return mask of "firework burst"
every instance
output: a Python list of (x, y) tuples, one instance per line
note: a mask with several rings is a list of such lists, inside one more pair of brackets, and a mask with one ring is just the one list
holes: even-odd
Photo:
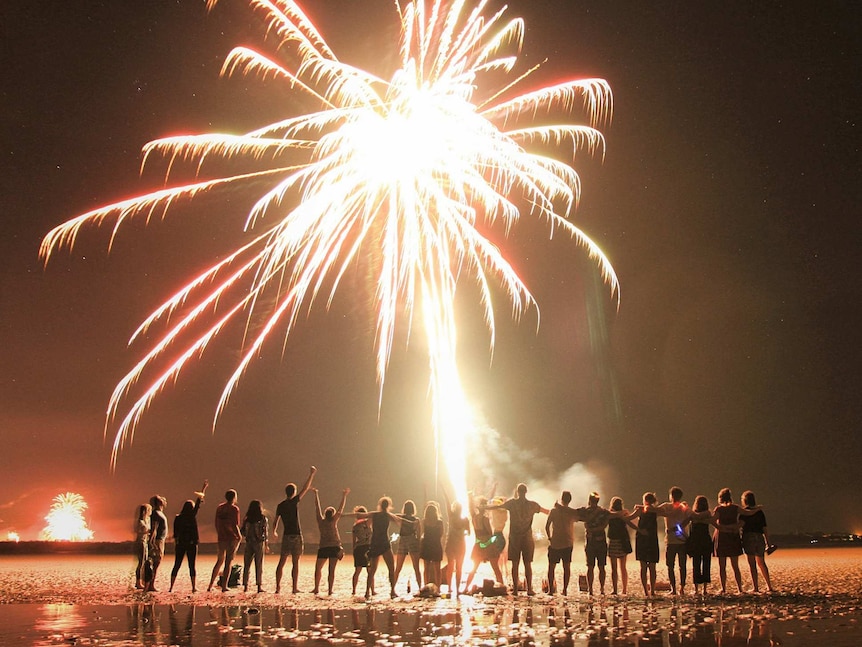
[[(274, 330), (287, 340), (301, 313), (322, 297), (328, 306), (350, 266), (372, 264), (375, 283), (377, 377), (382, 392), (396, 328), (420, 329), (427, 339), (434, 424), (439, 452), (444, 457), (458, 497), (464, 496), (464, 436), (471, 428), (469, 407), (458, 377), (456, 361), (455, 291), (465, 278), (477, 285), (492, 348), (495, 334), (494, 297), (499, 290), (508, 296), (515, 319), (535, 304), (530, 292), (495, 241), (505, 237), (524, 211), (576, 239), (596, 261), (613, 295), (618, 283), (604, 252), (568, 219), (578, 200), (581, 183), (572, 165), (548, 153), (561, 149), (604, 155), (604, 139), (597, 127), (611, 116), (610, 87), (601, 79), (576, 80), (522, 91), (534, 69), (519, 70), (518, 59), (525, 27), (522, 20), (491, 9), (488, 2), (421, 0), (393, 3), (401, 26), (397, 68), (385, 79), (340, 61), (298, 4), (290, 0), (247, 0), (265, 22), (267, 40), (275, 44), (270, 54), (241, 47), (230, 52), (222, 72), (272, 79), (317, 101), (317, 111), (288, 117), (243, 135), (211, 134), (162, 138), (145, 145), (142, 164), (165, 163), (168, 178), (190, 163), (202, 174), (214, 160), (257, 163), (258, 169), (169, 187), (88, 212), (54, 229), (44, 238), (41, 253), (46, 262), (58, 248), (72, 245), (83, 226), (111, 223), (114, 234), (129, 218), (161, 215), (178, 202), (237, 186), (265, 187), (245, 219), (249, 240), (187, 284), (147, 318), (132, 337), (133, 341), (158, 322), (166, 325), (152, 348), (117, 385), (108, 405), (108, 421), (117, 420), (111, 465), (156, 395), (236, 317), (246, 318), (246, 345), (216, 407), (216, 421), (248, 365)], [(549, 121), (562, 114), (565, 123), (533, 124), (539, 112)], [(574, 112), (584, 114), (584, 123), (567, 123)]]
[(49, 541), (88, 541), (93, 539), (93, 533), (88, 527), (83, 514), (89, 506), (80, 494), (69, 492), (55, 496), (50, 510), (44, 521), (48, 523), (41, 533), (42, 538)]

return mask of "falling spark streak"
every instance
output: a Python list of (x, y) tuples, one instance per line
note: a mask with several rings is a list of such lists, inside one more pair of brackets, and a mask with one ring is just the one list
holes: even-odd
[[(462, 273), (474, 277), (493, 349), (495, 337), (493, 292), (501, 286), (510, 299), (515, 320), (536, 303), (529, 290), (489, 235), (501, 229), (506, 236), (521, 216), (516, 201), (548, 223), (551, 236), (558, 227), (584, 246), (618, 300), (618, 280), (600, 247), (568, 219), (580, 196), (580, 179), (572, 166), (541, 152), (563, 146), (604, 155), (604, 138), (597, 126), (611, 118), (612, 100), (609, 85), (602, 79), (573, 80), (516, 94), (535, 67), (500, 86), (494, 81), (515, 71), (525, 30), (522, 19), (504, 19), (505, 9), (489, 13), (487, 1), (395, 0), (401, 25), (400, 64), (388, 81), (339, 61), (294, 0), (248, 0), (251, 9), (265, 20), (267, 37), (279, 40), (275, 52), (285, 63), (243, 46), (231, 51), (221, 73), (252, 75), (278, 82), (319, 102), (317, 111), (281, 120), (243, 135), (209, 134), (163, 138), (145, 145), (142, 167), (164, 158), (169, 181), (176, 165), (196, 164), (198, 174), (210, 160), (238, 159), (260, 165), (258, 170), (166, 188), (91, 211), (55, 228), (44, 239), (40, 252), (46, 264), (59, 247), (72, 246), (82, 226), (113, 221), (112, 244), (120, 226), (131, 217), (163, 215), (176, 203), (232, 186), (270, 184), (247, 214), (246, 229), (257, 232), (253, 239), (194, 279), (146, 319), (132, 339), (191, 304), (117, 386), (109, 403), (106, 430), (129, 399), (133, 400), (115, 433), (111, 466), (153, 399), (236, 315), (246, 313), (246, 343), (236, 369), (226, 383), (215, 414), (214, 425), (247, 367), (274, 329), (282, 330), (286, 342), (300, 314), (328, 289), (327, 307), (350, 265), (376, 261), (376, 369), (381, 396), (396, 329), (403, 315), (409, 333), (415, 312), (420, 314), (428, 344), (432, 402), (438, 456), (443, 456), (457, 499), (465, 500), (465, 435), (471, 431), (471, 417), (456, 365), (455, 291)], [(587, 124), (533, 125), (536, 114), (574, 113), (580, 100)], [(158, 361), (167, 362), (147, 384), (137, 384)], [(181, 341), (196, 326), (204, 326), (191, 343)], [(165, 360), (169, 348), (177, 359)]]

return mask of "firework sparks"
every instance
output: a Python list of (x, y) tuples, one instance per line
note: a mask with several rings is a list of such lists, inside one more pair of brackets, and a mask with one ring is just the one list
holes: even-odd
[(88, 528), (84, 515), (88, 505), (80, 494), (67, 492), (57, 495), (54, 499), (50, 511), (45, 518), (47, 524), (40, 534), (42, 538), (49, 541), (88, 541), (93, 539), (93, 532)]
[[(246, 217), (247, 242), (188, 283), (142, 323), (132, 341), (156, 323), (170, 322), (150, 350), (118, 384), (109, 402), (108, 421), (118, 421), (111, 465), (154, 398), (234, 318), (245, 317), (247, 334), (245, 349), (216, 406), (215, 421), (247, 367), (275, 329), (287, 340), (301, 312), (321, 297), (331, 302), (346, 271), (371, 263), (375, 281), (377, 377), (382, 392), (396, 328), (421, 329), (427, 339), (436, 439), (458, 499), (464, 500), (464, 436), (473, 425), (456, 366), (455, 291), (465, 276), (478, 286), (492, 349), (495, 335), (494, 296), (497, 290), (507, 293), (516, 320), (536, 302), (497, 244), (521, 218), (521, 208), (574, 238), (595, 259), (612, 293), (618, 293), (615, 274), (601, 249), (568, 219), (580, 195), (579, 177), (571, 165), (546, 154), (549, 149), (585, 150), (603, 155), (605, 141), (597, 126), (609, 118), (612, 104), (609, 86), (601, 79), (575, 80), (521, 92), (532, 70), (518, 71), (518, 58), (524, 31), (523, 20), (488, 10), (488, 1), (434, 0), (393, 3), (402, 27), (398, 68), (386, 79), (340, 61), (296, 2), (289, 0), (249, 0), (250, 8), (265, 20), (267, 36), (278, 40), (272, 55), (242, 47), (230, 52), (222, 72), (272, 78), (318, 101), (318, 111), (283, 119), (243, 135), (209, 134), (158, 139), (144, 146), (143, 165), (163, 161), (168, 179), (190, 164), (202, 175), (212, 160), (254, 162), (259, 169), (176, 185), (91, 211), (56, 228), (45, 237), (40, 251), (46, 263), (56, 248), (72, 245), (83, 226), (111, 222), (114, 235), (129, 218), (162, 214), (178, 202), (239, 185), (267, 186)], [(583, 111), (586, 123), (532, 124), (536, 115), (568, 115)]]

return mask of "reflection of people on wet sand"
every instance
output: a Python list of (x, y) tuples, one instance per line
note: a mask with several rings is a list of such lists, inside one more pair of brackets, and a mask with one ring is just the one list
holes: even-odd
[(236, 505), (237, 491), (230, 489), (225, 494), (225, 500), (217, 507), (215, 515), (215, 527), (217, 532), (218, 544), (217, 560), (212, 570), (211, 579), (207, 589), (209, 592), (215, 583), (223, 563), (224, 569), (221, 590), (225, 593), (228, 589), (229, 579), (232, 562), (242, 537), (240, 525), (240, 508)]
[(148, 557), (148, 547), (150, 531), (150, 522), (152, 511), (150, 504), (141, 504), (137, 510), (136, 518), (133, 529), (135, 533), (134, 550), (135, 557), (137, 558), (136, 577), (135, 589), (142, 589), (146, 586), (145, 577), (145, 564)]
[(343, 557), (344, 553), (338, 529), (337, 524), (342, 515), (350, 489), (344, 488), (341, 501), (338, 510), (330, 505), (322, 512), (317, 488), (312, 488), (314, 492), (317, 520), (319, 531), (319, 547), (315, 565), (314, 584), (313, 593), (318, 595), (323, 565), (328, 559), (328, 593), (331, 597), (333, 591), (337, 562)]
[(173, 527), (173, 534), (175, 546), (175, 559), (173, 568), (171, 572), (170, 587), (169, 591), (173, 590), (174, 584), (184, 558), (187, 559), (192, 589), (192, 593), (196, 592), (196, 559), (199, 541), (199, 534), (196, 516), (204, 498), (209, 481), (204, 481), (201, 491), (196, 493), (196, 498), (194, 502), (190, 500), (185, 501), (180, 513), (175, 517)]
[(165, 498), (159, 495), (155, 495), (150, 500), (150, 504), (152, 508), (150, 523), (149, 556), (153, 567), (152, 578), (147, 586), (146, 590), (152, 592), (157, 592), (155, 585), (157, 573), (164, 554), (165, 546), (165, 542), (167, 535), (167, 519), (163, 511), (167, 502)]
[(268, 518), (263, 514), (262, 503), (258, 500), (251, 500), (241, 527), (241, 532), (245, 541), (243, 581), (243, 591), (247, 592), (250, 573), (250, 568), (254, 562), (257, 593), (263, 592), (262, 583), (263, 566), (268, 534)]
[(297, 490), (297, 486), (293, 483), (288, 483), (285, 487), (286, 498), (278, 504), (273, 529), (273, 538), (277, 538), (279, 522), (283, 525), (283, 530), (279, 562), (276, 568), (276, 594), (280, 593), (280, 589), (284, 566), (288, 556), (292, 559), (291, 577), (292, 581), (292, 593), (298, 593), (299, 564), (303, 551), (303, 542), (298, 513), (298, 504), (308, 491), (316, 472), (316, 467), (311, 466), (306, 482), (301, 490)]
[(532, 562), (534, 554), (534, 540), (532, 532), (532, 522), (534, 515), (540, 512), (548, 514), (549, 510), (526, 498), (527, 486), (521, 482), (516, 489), (515, 496), (498, 505), (486, 507), (490, 510), (497, 509), (506, 509), (509, 514), (509, 526), (508, 557), (512, 564), (513, 593), (517, 596), (519, 588), (519, 563), (523, 559), (527, 595), (533, 595), (532, 576)]

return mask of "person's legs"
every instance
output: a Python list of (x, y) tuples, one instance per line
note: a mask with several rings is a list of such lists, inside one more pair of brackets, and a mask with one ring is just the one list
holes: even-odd
[(556, 593), (555, 580), (555, 576), (556, 558), (551, 551), (554, 550), (549, 548), (548, 555), (548, 571), (547, 575), (548, 585), (548, 593), (552, 594)]
[(595, 555), (588, 549), (586, 554), (587, 562), (587, 573), (586, 573), (588, 588), (588, 592), (591, 597), (593, 593), (594, 571), (596, 560)]
[(650, 596), (655, 598), (656, 592), (656, 563), (650, 563), (649, 566), (650, 590)]
[(332, 596), (334, 589), (335, 574), (336, 568), (338, 562), (338, 558), (329, 558), (328, 583), (328, 595)]
[(405, 561), (408, 555), (404, 553), (399, 552), (396, 556), (395, 561), (395, 577), (396, 583), (398, 580)]
[(647, 579), (647, 562), (643, 561), (640, 561), (640, 575), (643, 589), (645, 597), (649, 597), (649, 591)]
[(264, 543), (256, 547), (254, 560), (255, 566), (255, 576), (257, 589), (258, 593), (262, 592), (262, 583), (265, 547)]
[(513, 594), (517, 596), (519, 590), (520, 584), (519, 575), (520, 559), (520, 555), (518, 554), (513, 556), (511, 560), (512, 568)]
[(747, 559), (750, 571), (753, 587), (754, 592), (759, 592), (759, 585), (757, 569), (757, 561), (755, 555), (747, 555)]
[(144, 564), (147, 558), (147, 543), (142, 541), (140, 542), (136, 542), (135, 547), (135, 555), (137, 559), (136, 576), (136, 582), (135, 589), (144, 589)]
[(223, 580), (221, 590), (225, 593), (228, 589), (231, 567), (239, 541), (231, 541), (225, 553), (225, 564), (223, 572)]
[(245, 547), (243, 565), (244, 565), (242, 582), (243, 584), (243, 591), (247, 593), (250, 573), (250, 567), (254, 558), (254, 552), (247, 542)]
[(606, 573), (606, 557), (602, 556), (598, 561), (598, 570), (599, 578), (600, 594), (604, 595), (605, 591)]
[(322, 569), (324, 564), (327, 560), (318, 556), (315, 563), (314, 582), (314, 587), (312, 593), (317, 595), (319, 592), (319, 586), (322, 573)]
[(295, 594), (299, 592), (298, 584), (299, 578), (299, 566), (301, 554), (301, 548), (298, 550), (294, 548), (291, 555), (292, 563), (291, 573), (292, 583), (292, 592)]
[(175, 558), (173, 567), (171, 571), (170, 578), (169, 592), (172, 592), (176, 578), (181, 566), (185, 555), (185, 547), (180, 544), (175, 544)]
[(611, 571), (611, 577), (612, 591), (614, 595), (618, 595), (618, 580), (619, 576), (618, 571), (618, 565), (622, 559), (618, 557), (610, 557)]
[(368, 598), (373, 594), (374, 586), (374, 579), (379, 559), (379, 556), (369, 557), (369, 563), (367, 569), (367, 581), (365, 597)]
[(417, 590), (422, 588), (422, 577), (420, 569), (420, 560), (418, 551), (410, 554), (411, 559), (417, 584)]
[(280, 593), (280, 588), (283, 572), (284, 566), (288, 557), (288, 553), (286, 553), (283, 548), (276, 569), (276, 588), (275, 592), (276, 594)]
[(765, 561), (765, 557), (760, 554), (757, 558), (757, 563), (763, 576), (764, 580), (766, 584), (767, 591), (772, 592), (773, 590), (768, 567)]
[(192, 593), (196, 593), (196, 561), (198, 546), (193, 544), (192, 546), (188, 547), (186, 552), (187, 556), (190, 579), (191, 581)]
[(627, 565), (626, 566), (627, 559), (627, 555), (624, 554), (619, 558), (620, 562), (620, 571), (622, 590), (622, 594), (625, 595), (627, 594), (627, 586), (628, 582)]
[(395, 580), (394, 558), (391, 550), (387, 550), (382, 556), (387, 566), (390, 585), (390, 596), (393, 598), (397, 597), (395, 591), (395, 586), (396, 578)]
[(731, 564), (739, 593), (743, 593), (742, 579), (738, 561), (738, 555), (730, 556)]
[(719, 574), (721, 590), (722, 595), (726, 593), (726, 579), (727, 581), (726, 564), (727, 558), (721, 554), (718, 558), (719, 562)]
[(684, 545), (680, 545), (677, 550), (677, 554), (679, 562), (679, 569), (680, 575), (679, 579), (680, 587), (680, 594), (684, 594), (687, 578), (687, 553)]
[(212, 570), (211, 579), (207, 589), (207, 592), (211, 590), (218, 576), (218, 574), (225, 559), (225, 545), (223, 542), (219, 542), (218, 547), (217, 560)]
[(355, 567), (352, 579), (352, 595), (356, 596), (356, 586), (357, 588), (359, 578), (361, 573), (362, 567)]
[(674, 596), (677, 592), (677, 586), (675, 570), (675, 554), (669, 544), (666, 548), (665, 559), (671, 591)]

